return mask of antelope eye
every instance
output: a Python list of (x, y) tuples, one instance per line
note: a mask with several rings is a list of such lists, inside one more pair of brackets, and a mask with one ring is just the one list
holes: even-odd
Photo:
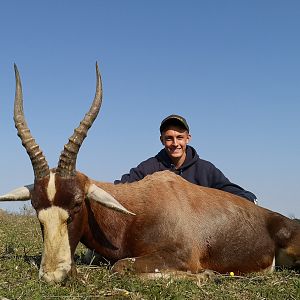
[(81, 205), (79, 204), (77, 205), (75, 205), (73, 209), (74, 214), (75, 213), (78, 213), (80, 211), (81, 207)]
[(72, 217), (70, 215), (66, 221), (68, 225), (69, 224), (72, 222)]

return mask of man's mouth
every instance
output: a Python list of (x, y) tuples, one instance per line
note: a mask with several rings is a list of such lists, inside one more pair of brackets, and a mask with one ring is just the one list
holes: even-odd
[(180, 153), (181, 152), (181, 148), (176, 148), (169, 151), (172, 153)]

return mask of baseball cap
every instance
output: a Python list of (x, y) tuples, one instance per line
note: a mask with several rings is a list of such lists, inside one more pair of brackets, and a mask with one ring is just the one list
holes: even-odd
[(162, 133), (167, 126), (172, 125), (178, 125), (185, 128), (189, 133), (189, 127), (184, 117), (177, 115), (173, 114), (162, 120), (160, 127), (160, 133)]

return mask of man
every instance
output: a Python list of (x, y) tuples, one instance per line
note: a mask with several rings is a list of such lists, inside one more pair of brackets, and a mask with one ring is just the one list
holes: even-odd
[(140, 180), (146, 176), (154, 173), (158, 171), (169, 170), (174, 172), (189, 181), (195, 184), (207, 187), (219, 189), (245, 198), (255, 203), (256, 203), (256, 196), (252, 193), (235, 184), (230, 182), (228, 178), (226, 178), (222, 172), (211, 163), (200, 158), (194, 148), (188, 145), (191, 139), (191, 137), (188, 124), (184, 118), (178, 115), (170, 115), (161, 122), (160, 129), (160, 139), (164, 147), (157, 155), (142, 162), (136, 167), (131, 169), (129, 174), (124, 174), (120, 180), (116, 180), (114, 184), (132, 182)]

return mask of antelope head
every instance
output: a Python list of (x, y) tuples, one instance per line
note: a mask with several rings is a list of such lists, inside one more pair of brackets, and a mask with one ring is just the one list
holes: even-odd
[(35, 210), (41, 226), (44, 244), (39, 274), (40, 278), (48, 282), (59, 282), (65, 279), (71, 270), (75, 270), (73, 258), (76, 247), (83, 233), (83, 224), (87, 216), (85, 205), (85, 201), (96, 201), (105, 206), (126, 213), (130, 213), (116, 200), (109, 194), (91, 182), (88, 177), (76, 171), (76, 163), (77, 155), (89, 129), (92, 125), (97, 116), (101, 106), (102, 100), (102, 84), (100, 74), (96, 63), (96, 74), (97, 80), (95, 97), (89, 110), (84, 117), (65, 146), (60, 156), (57, 168), (50, 170), (47, 161), (40, 148), (32, 136), (25, 119), (23, 108), (23, 101), (21, 81), (17, 67), (15, 66), (16, 88), (14, 107), (14, 120), (18, 135), (30, 158), (34, 173), (34, 184), (28, 185), (14, 190), (7, 194), (0, 197), (0, 201), (14, 201), (27, 200), (31, 199), (31, 203)]

